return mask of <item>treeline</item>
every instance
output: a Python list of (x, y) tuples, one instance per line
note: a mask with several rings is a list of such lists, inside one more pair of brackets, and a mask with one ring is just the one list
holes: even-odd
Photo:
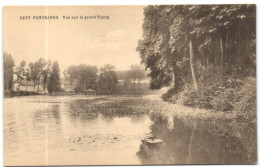
[(167, 101), (188, 106), (215, 110), (216, 111), (229, 111), (234, 110), (239, 112), (249, 121), (255, 121), (256, 115), (256, 5), (174, 5), (172, 6), (149, 6), (144, 9), (143, 38), (139, 41), (137, 49), (141, 56), (142, 62), (150, 71), (149, 75), (151, 79), (150, 86), (151, 89), (159, 89), (163, 87), (169, 87), (168, 92), (163, 94), (162, 98)]
[(173, 86), (169, 93), (172, 95), (182, 90), (184, 85), (188, 83), (192, 84), (195, 91), (198, 91), (205, 83), (208, 78), (213, 78), (217, 75), (239, 77), (252, 76), (256, 75), (256, 5), (176, 5), (174, 6), (149, 6), (144, 9), (143, 39), (139, 41), (137, 49), (141, 56), (142, 62), (151, 72), (149, 74), (152, 80), (150, 84), (151, 89), (159, 89), (165, 86)]
[(128, 71), (123, 72), (116, 72), (114, 66), (109, 64), (103, 66), (100, 70), (95, 66), (91, 66), (83, 64), (75, 66), (75, 65), (70, 66), (63, 71), (63, 76), (61, 76), (60, 71), (59, 65), (57, 61), (53, 63), (42, 58), (41, 58), (35, 62), (31, 62), (27, 66), (25, 60), (21, 61), (19, 65), (15, 67), (14, 60), (10, 54), (4, 53), (4, 90), (11, 90), (14, 82), (17, 81), (27, 81), (25, 93), (27, 90), (27, 86), (30, 81), (35, 85), (36, 89), (34, 90), (39, 90), (40, 85), (43, 89), (43, 93), (55, 94), (65, 92), (66, 88), (65, 84), (71, 88), (71, 86), (76, 93), (83, 93), (89, 90), (94, 90), (98, 94), (138, 94), (143, 93), (148, 90), (147, 84), (141, 84), (140, 81), (146, 78), (146, 73), (143, 67), (139, 65), (132, 65)]
[[(45, 94), (47, 91), (50, 93), (56, 93), (60, 91), (60, 70), (58, 62), (56, 61), (53, 63), (42, 58), (39, 59), (35, 62), (31, 62), (27, 65), (26, 61), (22, 60), (19, 65), (15, 67), (15, 64), (13, 59), (11, 55), (6, 53), (4, 53), (4, 90), (8, 90), (12, 89), (13, 82), (17, 81), (21, 81), (25, 80), (27, 84), (26, 85), (26, 90), (24, 91), (27, 91), (27, 86), (29, 82), (33, 82), (33, 84), (37, 87), (35, 88), (42, 86)], [(15, 76), (17, 78), (12, 78)]]
[(102, 67), (98, 70), (96, 66), (90, 66), (82, 64), (77, 66), (73, 65), (68, 67), (64, 72), (65, 79), (68, 80), (70, 85), (75, 85), (75, 92), (83, 92), (90, 89), (95, 90), (99, 94), (138, 94), (143, 93), (148, 90), (148, 86), (145, 84), (140, 84), (140, 81), (146, 78), (146, 73), (142, 66), (138, 65), (131, 65), (130, 70), (124, 71), (115, 71), (115, 67), (111, 64), (107, 64)]

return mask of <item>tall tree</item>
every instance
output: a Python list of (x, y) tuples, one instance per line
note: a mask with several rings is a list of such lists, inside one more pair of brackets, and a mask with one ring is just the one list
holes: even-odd
[(31, 75), (30, 68), (26, 68), (24, 74), (27, 85), (26, 83), (26, 93), (27, 91), (27, 87), (28, 83), (31, 79), (30, 73)]
[(194, 88), (197, 92), (198, 88), (197, 80), (194, 67), (194, 57), (193, 52), (192, 41), (190, 41), (190, 65), (192, 76), (194, 87)]
[(59, 65), (57, 61), (55, 61), (52, 66), (52, 69), (50, 77), (50, 84), (48, 86), (48, 92), (51, 93), (55, 93), (55, 94), (60, 91), (60, 70)]
[(176, 65), (178, 61), (179, 57), (178, 51), (173, 49), (169, 46), (170, 34), (169, 28), (172, 22), (171, 17), (166, 16), (168, 15), (169, 6), (149, 6), (144, 9), (144, 14), (145, 16), (143, 26), (143, 39), (139, 41), (137, 49), (141, 56), (142, 62), (146, 67), (146, 68), (150, 69), (150, 73), (148, 74), (151, 78), (150, 87), (152, 89), (159, 89), (165, 86), (170, 86), (173, 80), (176, 90), (179, 83), (179, 74), (177, 74), (173, 78), (173, 73), (179, 72), (179, 66)]
[(42, 72), (43, 72), (46, 65), (45, 59), (41, 58), (39, 60), (34, 63), (35, 65), (36, 75), (37, 81), (38, 89), (39, 91), (39, 88), (42, 76)]
[(24, 79), (25, 69), (26, 63), (23, 59), (20, 63), (20, 65), (16, 67), (15, 73), (17, 77), (17, 80), (21, 80), (20, 81)]
[(12, 54), (4, 53), (3, 58), (4, 56), (4, 89), (7, 90), (11, 89), (12, 87), (13, 76), (14, 70), (13, 72), (14, 65), (15, 67), (14, 61), (11, 55)]
[(100, 69), (100, 73), (101, 72), (98, 79), (98, 90), (101, 94), (102, 93), (108, 94), (115, 93), (117, 84), (118, 83), (117, 76), (116, 72), (114, 71), (115, 67), (112, 65), (108, 64), (106, 65)]
[(39, 91), (39, 88), (42, 75), (42, 73), (46, 65), (46, 63), (44, 59), (42, 58), (41, 58), (35, 62), (33, 62), (29, 64), (30, 74), (30, 78), (34, 83), (35, 86), (37, 82), (38, 88)]
[(51, 65), (52, 65), (51, 61), (47, 61), (46, 63), (46, 67), (45, 68), (42, 72), (43, 81), (43, 85), (44, 95), (46, 93), (46, 89), (48, 86), (49, 83), (50, 85), (50, 81), (51, 69)]

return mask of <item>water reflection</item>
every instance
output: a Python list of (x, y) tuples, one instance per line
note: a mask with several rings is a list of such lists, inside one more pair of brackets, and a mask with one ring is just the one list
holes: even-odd
[(195, 120), (184, 118), (171, 117), (159, 114), (154, 114), (150, 116), (153, 123), (150, 127), (151, 133), (143, 140), (137, 153), (143, 164), (245, 164), (249, 163), (247, 159), (247, 152), (242, 142), (236, 137), (216, 127), (216, 125), (223, 123), (216, 120), (214, 124), (212, 120), (202, 121), (204, 120)]
[(67, 104), (69, 106), (65, 111), (69, 114), (70, 118), (75, 120), (76, 121), (92, 121), (98, 118), (98, 114), (92, 105), (90, 105), (92, 100), (75, 100)]
[[(5, 119), (4, 125), (5, 149), (5, 165), (53, 165), (71, 165), (94, 164), (98, 165), (111, 164), (140, 164), (140, 159), (135, 155), (141, 143), (141, 139), (145, 138), (145, 134), (149, 132), (149, 127), (151, 122), (148, 116), (144, 114), (134, 114), (135, 110), (130, 108), (128, 112), (122, 112), (128, 108), (116, 102), (111, 102), (107, 104), (108, 99), (65, 99), (41, 98), (33, 99), (22, 98), (20, 99), (5, 99), (4, 117)], [(124, 157), (120, 156), (122, 152), (125, 152)], [(15, 106), (12, 105), (16, 102)]]

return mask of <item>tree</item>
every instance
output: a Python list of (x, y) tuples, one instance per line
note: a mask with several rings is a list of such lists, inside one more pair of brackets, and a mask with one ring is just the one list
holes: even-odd
[(43, 81), (43, 85), (44, 95), (46, 92), (46, 88), (48, 88), (48, 84), (50, 84), (50, 80), (51, 70), (51, 65), (52, 65), (51, 61), (47, 61), (46, 63), (46, 67), (42, 72)]
[(11, 89), (12, 88), (13, 74), (14, 73), (13, 70), (14, 65), (15, 67), (14, 61), (11, 55), (12, 54), (4, 53), (3, 57), (4, 55), (4, 89), (7, 90)]
[(70, 79), (70, 82), (73, 82), (75, 79), (77, 82), (77, 88), (76, 86), (77, 91), (81, 92), (88, 89), (96, 89), (97, 71), (98, 73), (97, 67), (93, 66), (90, 66), (83, 64), (76, 66), (70, 66), (66, 71), (66, 72)]
[[(146, 67), (148, 69), (150, 69), (150, 73), (147, 75), (151, 77), (150, 88), (153, 89), (159, 89), (165, 86), (170, 86), (174, 79), (174, 85), (176, 89), (178, 89), (179, 81), (179, 74), (177, 74), (180, 70), (178, 69), (177, 62), (179, 58), (178, 50), (173, 50), (169, 45), (170, 37), (170, 33), (169, 28), (172, 22), (168, 16), (169, 6), (149, 6), (144, 9), (144, 14), (145, 16), (143, 26), (143, 39), (139, 41), (137, 49), (141, 56), (142, 62)], [(173, 78), (173, 73), (175, 74)]]
[(37, 81), (38, 89), (39, 89), (41, 77), (42, 77), (42, 73), (46, 65), (46, 63), (44, 59), (42, 58), (40, 58), (40, 59), (33, 63), (33, 62), (29, 64), (30, 78), (34, 83), (34, 86)]
[(36, 80), (38, 81), (37, 85), (38, 83), (38, 90), (39, 88), (42, 75), (42, 71), (43, 72), (46, 65), (45, 59), (41, 58), (39, 60), (34, 63), (36, 72)]
[(27, 83), (26, 86), (26, 92), (27, 90), (28, 81), (32, 80), (31, 79), (30, 73), (31, 74), (30, 68), (26, 68), (25, 72), (24, 73), (25, 78)]
[(55, 61), (52, 66), (52, 69), (50, 77), (50, 84), (46, 85), (48, 86), (48, 91), (49, 93), (53, 93), (54, 92), (55, 94), (60, 91), (60, 70), (59, 65), (57, 61)]
[(36, 71), (34, 63), (30, 63), (29, 65), (29, 69), (28, 70), (30, 73), (29, 72), (30, 80), (32, 80), (34, 84), (34, 91), (35, 89), (35, 82), (37, 79), (37, 71)]
[(66, 75), (69, 79), (70, 81), (70, 85), (75, 79), (76, 81), (79, 77), (78, 78), (77, 66), (71, 65), (73, 66), (69, 66), (65, 72), (64, 70), (65, 73), (65, 77)]
[(181, 89), (182, 83), (193, 83), (195, 91), (199, 86), (198, 80), (202, 80), (209, 72), (211, 77), (218, 74), (233, 75), (255, 75), (255, 63), (256, 13), (256, 5), (173, 5), (171, 6), (149, 6), (144, 9), (143, 38), (138, 44), (137, 50), (140, 54), (143, 63), (150, 71), (149, 75), (152, 79), (150, 85), (150, 89), (159, 89), (165, 86), (173, 86), (171, 91), (176, 93)]
[(192, 43), (190, 40), (190, 66), (193, 80), (194, 86), (194, 88), (197, 92), (198, 88), (197, 81), (195, 74), (194, 64), (194, 60), (193, 51)]
[(106, 65), (100, 69), (101, 72), (98, 79), (98, 91), (102, 93), (108, 94), (115, 93), (116, 91), (116, 87), (118, 82), (117, 77), (117, 75), (115, 71), (114, 72), (115, 67), (112, 65), (108, 64)]
[(19, 66), (16, 67), (15, 73), (17, 77), (17, 80), (22, 81), (24, 78), (25, 70), (26, 62), (23, 60), (22, 60)]

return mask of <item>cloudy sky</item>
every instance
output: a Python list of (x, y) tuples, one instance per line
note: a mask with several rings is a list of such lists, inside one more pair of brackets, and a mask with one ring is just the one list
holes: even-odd
[[(73, 6), (53, 7), (4, 7), (4, 52), (10, 53), (13, 57), (17, 66), (21, 60), (26, 60), (27, 63), (35, 61), (42, 57), (54, 61), (58, 61), (62, 70), (71, 65), (86, 64), (91, 65), (95, 65), (99, 68), (105, 64), (113, 64), (117, 70), (126, 70), (133, 64), (140, 64), (140, 59), (139, 55), (136, 51), (137, 43), (142, 36), (143, 6)], [(63, 19), (63, 16), (91, 16), (98, 16), (109, 16), (109, 19)], [(55, 20), (37, 19), (33, 19), (33, 16), (57, 16), (60, 18)], [(22, 16), (32, 16), (26, 19)]]

